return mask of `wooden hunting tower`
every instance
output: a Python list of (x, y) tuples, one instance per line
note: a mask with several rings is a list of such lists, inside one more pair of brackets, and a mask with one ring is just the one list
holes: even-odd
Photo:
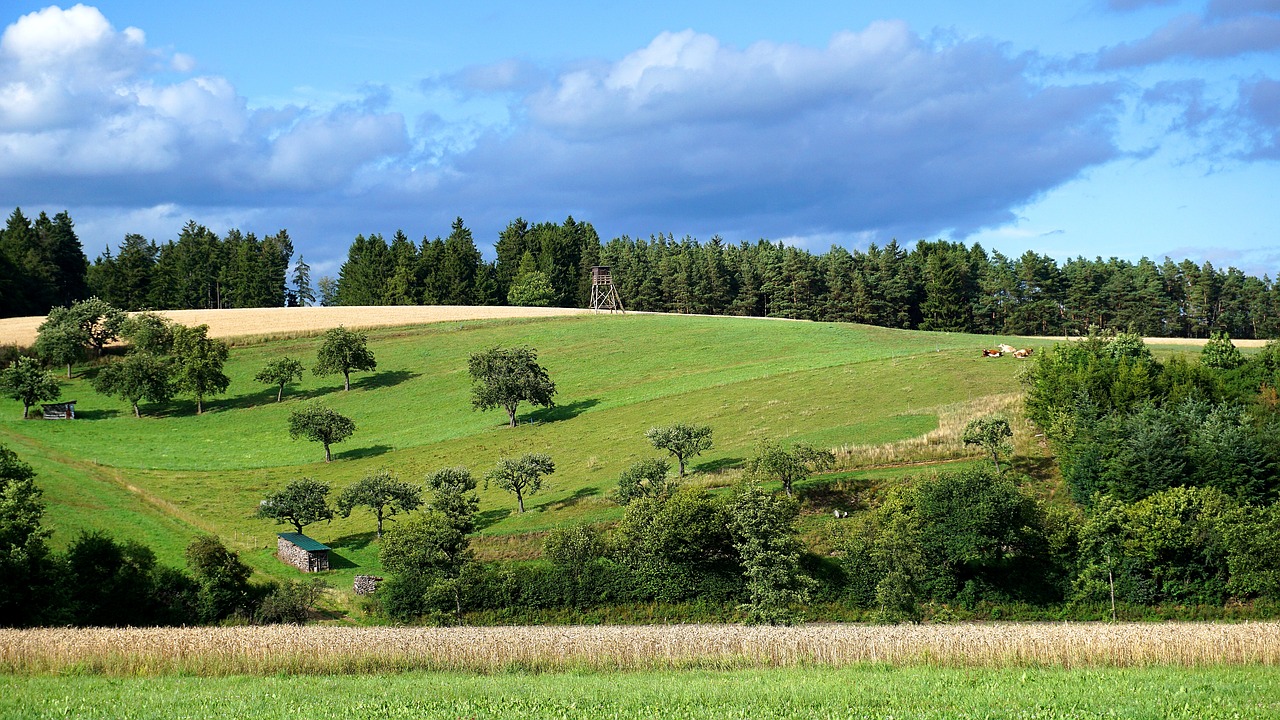
[(625, 313), (624, 309), (611, 277), (610, 266), (592, 266), (591, 271), (592, 286), (591, 291), (591, 307), (593, 311), (598, 313), (603, 311)]

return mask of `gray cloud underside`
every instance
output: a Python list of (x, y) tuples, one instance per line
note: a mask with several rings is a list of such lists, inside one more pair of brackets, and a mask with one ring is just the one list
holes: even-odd
[[(330, 109), (291, 107), (252, 110), (225, 78), (181, 76), (181, 60), (148, 48), (142, 30), (116, 30), (92, 7), (25, 15), (0, 37), (0, 195), (26, 203), (123, 209), (177, 205), (193, 211), (242, 207), (246, 217), (277, 213), (270, 226), (301, 227), (342, 248), (354, 232), (446, 229), (450, 218), (462, 214), (484, 243), (517, 214), (539, 220), (577, 214), (607, 233), (722, 232), (732, 239), (813, 235), (917, 238), (950, 229), (959, 234), (1012, 220), (1013, 210), (1097, 165), (1121, 156), (1113, 137), (1125, 89), (1120, 83), (1049, 84), (1037, 78), (1036, 57), (1013, 55), (1004, 46), (983, 40), (928, 43), (900, 22), (878, 22), (859, 32), (840, 33), (823, 49), (763, 42), (739, 50), (692, 31), (664, 34), (617, 62), (589, 62), (556, 71), (512, 59), (423, 81), (427, 91), (452, 88), (461, 96), (513, 98), (513, 124), (460, 129), (428, 115), (409, 123), (396, 111), (390, 89), (370, 84), (364, 101)], [(1255, 123), (1275, 123), (1274, 87), (1259, 80), (1244, 105)], [(1227, 0), (1224, 14), (1249, 0)], [(174, 68), (182, 80), (160, 80)]]

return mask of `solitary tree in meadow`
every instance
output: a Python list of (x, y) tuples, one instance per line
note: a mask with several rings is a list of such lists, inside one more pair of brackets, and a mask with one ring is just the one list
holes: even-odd
[(289, 416), (289, 431), (292, 438), (303, 437), (308, 440), (322, 443), (325, 453), (325, 462), (331, 462), (330, 446), (343, 441), (354, 433), (356, 426), (351, 419), (327, 407), (317, 404), (311, 404), (295, 410)]
[(355, 507), (368, 507), (374, 514), (377, 522), (376, 537), (382, 538), (384, 520), (394, 516), (401, 512), (411, 512), (422, 505), (422, 489), (412, 484), (398, 479), (389, 470), (380, 470), (372, 474), (367, 475), (341, 492), (338, 497), (336, 504), (338, 512), (345, 518), (349, 517)]
[(672, 425), (652, 427), (644, 434), (655, 448), (666, 451), (678, 461), (679, 475), (682, 479), (686, 473), (686, 461), (712, 448), (712, 429), (705, 425), (691, 425), (683, 423), (677, 423)]
[(284, 356), (269, 362), (255, 377), (256, 382), (278, 386), (277, 402), (281, 401), (284, 388), (288, 383), (301, 380), (304, 369), (300, 361)]
[(189, 327), (177, 325), (173, 332), (173, 355), (175, 366), (175, 381), (177, 389), (192, 393), (197, 401), (197, 414), (202, 414), (204, 400), (207, 396), (225, 393), (231, 380), (222, 370), (230, 350), (224, 341), (207, 337), (208, 325)]
[(552, 397), (556, 391), (554, 383), (543, 368), (536, 362), (537, 352), (531, 347), (518, 347), (506, 349), (495, 347), (488, 350), (471, 354), (469, 358), (468, 369), (473, 382), (472, 399), (473, 409), (484, 410), (501, 407), (508, 411), (510, 427), (517, 427), (517, 406), (525, 400), (535, 405), (554, 407)]
[(830, 450), (816, 448), (803, 442), (787, 447), (773, 441), (765, 441), (759, 446), (756, 456), (748, 462), (748, 473), (759, 479), (770, 479), (780, 481), (788, 497), (792, 496), (795, 483), (808, 477), (815, 472), (831, 468), (836, 460)]
[(139, 404), (143, 400), (159, 403), (167, 402), (173, 397), (174, 389), (169, 362), (145, 352), (129, 353), (121, 360), (109, 364), (101, 369), (91, 382), (96, 392), (126, 400), (131, 404), (135, 417), (141, 418)]
[(56, 400), (60, 395), (60, 386), (56, 378), (42, 368), (36, 359), (28, 357), (20, 357), (0, 373), (0, 390), (23, 404), (23, 419), (28, 417), (30, 407), (39, 402)]
[(334, 513), (328, 502), (329, 485), (306, 476), (289, 482), (284, 488), (269, 495), (260, 502), (256, 516), (262, 518), (273, 519), (279, 524), (292, 524), (298, 534), (302, 534), (305, 526), (322, 520), (331, 521)]
[(967, 424), (962, 437), (963, 442), (966, 446), (971, 445), (977, 445), (991, 455), (997, 473), (1000, 472), (999, 458), (1001, 454), (1010, 454), (1014, 450), (1010, 441), (1013, 436), (1012, 431), (1007, 421), (1001, 418), (977, 418)]
[(313, 368), (313, 374), (320, 376), (341, 373), (344, 377), (344, 390), (350, 391), (350, 371), (371, 371), (376, 369), (376, 361), (373, 354), (367, 347), (367, 336), (363, 333), (351, 331), (340, 326), (326, 332), (317, 357), (317, 363)]
[(501, 458), (495, 467), (486, 473), (486, 488), (491, 482), (503, 490), (516, 494), (519, 512), (524, 513), (524, 495), (534, 495), (541, 489), (542, 477), (555, 472), (554, 463), (548, 455), (539, 453), (527, 454), (515, 459), (509, 458)]

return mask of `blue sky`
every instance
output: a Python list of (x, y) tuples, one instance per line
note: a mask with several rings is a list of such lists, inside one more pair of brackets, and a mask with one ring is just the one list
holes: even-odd
[(487, 256), (499, 231), (511, 220), (590, 220), (604, 238), (665, 232), (734, 241), (770, 238), (814, 249), (933, 238), (959, 239), (1017, 255), (1028, 248), (1057, 257), (1191, 257), (1276, 277), (1280, 248), (1280, 0), (1083, 0), (1063, 3), (951, 2), (740, 3), (277, 2), (161, 3), (126, 0), (64, 7), (9, 0), (0, 21), (0, 203), (33, 211), (69, 209), (91, 258), (133, 231), (164, 242), (192, 218), (221, 232), (233, 226), (266, 235), (284, 226), (318, 275), (335, 272), (354, 234), (403, 230), (413, 239), (447, 234), (452, 218), (462, 216)]

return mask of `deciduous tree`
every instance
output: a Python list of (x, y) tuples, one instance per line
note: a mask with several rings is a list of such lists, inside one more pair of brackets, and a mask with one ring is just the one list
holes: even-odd
[(686, 461), (712, 448), (712, 429), (708, 426), (678, 423), (668, 426), (655, 426), (646, 431), (646, 437), (655, 448), (666, 451), (678, 460), (679, 476), (683, 478), (686, 472)]
[(353, 434), (356, 429), (355, 423), (349, 418), (338, 413), (330, 408), (317, 404), (312, 404), (290, 412), (289, 427), (290, 436), (295, 439), (300, 436), (309, 440), (322, 443), (325, 453), (325, 462), (331, 462), (330, 445), (342, 442)]
[(828, 469), (834, 465), (834, 455), (828, 450), (816, 448), (806, 443), (797, 443), (789, 448), (773, 441), (765, 441), (759, 446), (756, 456), (748, 462), (748, 472), (759, 479), (770, 479), (780, 481), (788, 497), (792, 496), (794, 484), (815, 472)]
[(189, 327), (177, 325), (174, 330), (173, 348), (175, 365), (175, 382), (178, 390), (193, 393), (197, 402), (197, 414), (202, 414), (204, 400), (206, 396), (224, 393), (230, 384), (230, 379), (222, 370), (230, 350), (224, 341), (207, 337), (208, 325)]
[(303, 477), (289, 482), (283, 489), (270, 494), (260, 502), (256, 515), (257, 517), (275, 520), (277, 524), (291, 524), (300, 535), (305, 526), (322, 520), (331, 521), (334, 514), (328, 502), (328, 496), (330, 489), (328, 484), (308, 477)]
[(997, 473), (1000, 472), (999, 458), (1001, 454), (1010, 454), (1013, 450), (1011, 440), (1013, 433), (1007, 421), (1002, 418), (976, 418), (967, 424), (962, 437), (963, 442), (966, 446), (975, 444), (991, 455)]
[(384, 520), (402, 512), (410, 512), (420, 507), (423, 502), (421, 488), (396, 478), (389, 470), (380, 470), (372, 474), (366, 475), (359, 481), (343, 490), (338, 496), (336, 503), (337, 511), (345, 518), (349, 517), (353, 509), (358, 506), (367, 507), (374, 513), (377, 521), (376, 538), (382, 538)]
[(490, 482), (502, 489), (515, 494), (517, 498), (519, 512), (524, 513), (524, 494), (533, 495), (541, 489), (542, 477), (555, 472), (554, 463), (548, 455), (539, 453), (523, 455), (517, 459), (505, 458), (500, 459), (495, 467), (486, 473), (486, 488)]
[(617, 493), (618, 503), (628, 505), (632, 500), (643, 497), (652, 497), (671, 492), (678, 486), (678, 482), (668, 477), (671, 464), (664, 458), (648, 458), (632, 464), (620, 475)]
[(7, 368), (0, 372), (0, 389), (10, 397), (23, 402), (23, 419), (28, 417), (30, 407), (39, 402), (56, 400), (60, 396), (61, 390), (57, 379), (41, 367), (38, 361), (29, 357), (20, 357)]
[(277, 402), (281, 402), (284, 387), (291, 382), (300, 381), (304, 370), (301, 361), (284, 356), (270, 361), (254, 378), (256, 382), (278, 386)]
[(317, 357), (317, 363), (313, 368), (313, 374), (320, 376), (341, 373), (344, 377), (344, 390), (350, 390), (350, 372), (354, 370), (361, 371), (371, 371), (376, 369), (376, 361), (373, 354), (367, 347), (367, 336), (363, 333), (350, 331), (340, 326), (326, 332)]
[(136, 417), (141, 418), (139, 404), (142, 400), (158, 403), (168, 402), (174, 393), (170, 367), (166, 361), (149, 353), (139, 352), (128, 354), (121, 360), (109, 364), (102, 368), (92, 382), (94, 389), (100, 393), (126, 400), (130, 403)]
[(554, 383), (543, 368), (537, 362), (537, 352), (532, 348), (522, 346), (508, 349), (497, 347), (470, 355), (468, 366), (469, 373), (473, 382), (472, 393), (472, 405), (475, 410), (485, 410), (501, 407), (507, 410), (511, 428), (517, 425), (516, 415), (518, 406), (523, 400), (536, 405), (550, 407), (555, 405), (552, 398), (556, 391)]

